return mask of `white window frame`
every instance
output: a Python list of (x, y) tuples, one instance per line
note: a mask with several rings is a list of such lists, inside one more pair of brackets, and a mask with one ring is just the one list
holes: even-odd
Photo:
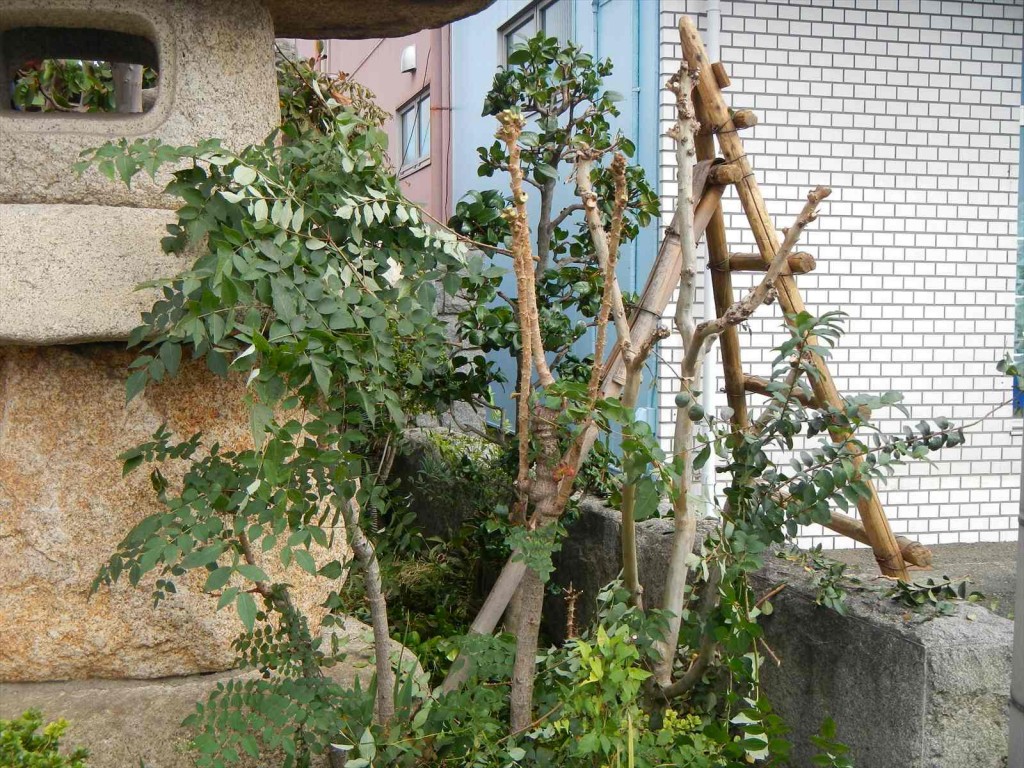
[(526, 22), (532, 19), (535, 29), (533, 35), (540, 31), (544, 31), (542, 22), (544, 11), (551, 6), (563, 1), (568, 3), (570, 28), (575, 17), (575, 3), (571, 0), (535, 0), (499, 27), (498, 32), (499, 60), (503, 66), (507, 66), (507, 60), (509, 51), (508, 36)]
[[(418, 93), (397, 110), (400, 151), (400, 175), (405, 175), (421, 168), (429, 164), (431, 159), (430, 144), (432, 135), (430, 110), (431, 98), (430, 88), (428, 87)], [(412, 158), (406, 158), (406, 119), (415, 112), (414, 121), (416, 153)], [(422, 146), (423, 128), (419, 122), (425, 119), (427, 132), (426, 137), (426, 146)], [(424, 114), (424, 104), (426, 109)]]

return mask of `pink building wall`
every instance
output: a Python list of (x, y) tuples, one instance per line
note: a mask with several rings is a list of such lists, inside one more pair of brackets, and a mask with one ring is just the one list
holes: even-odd
[[(428, 160), (407, 170), (399, 170), (400, 181), (409, 199), (422, 205), (430, 215), (443, 222), (447, 220), (452, 208), (451, 188), (450, 27), (444, 27), (399, 38), (383, 38), (360, 40), (324, 40), (324, 70), (331, 73), (344, 72), (376, 94), (378, 105), (392, 115), (385, 126), (389, 136), (389, 155), (397, 169), (401, 160), (401, 128), (397, 114), (401, 108), (428, 90), (430, 95), (430, 147)], [(401, 72), (401, 55), (409, 45), (415, 48), (415, 69), (409, 72)], [(314, 41), (298, 40), (296, 44), (299, 56), (314, 56)]]

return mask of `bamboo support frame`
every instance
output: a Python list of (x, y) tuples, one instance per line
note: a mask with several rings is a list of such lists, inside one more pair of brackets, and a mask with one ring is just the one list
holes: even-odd
[[(754, 127), (760, 122), (756, 113), (748, 109), (744, 110), (737, 110), (732, 113), (733, 120), (736, 130), (743, 130)], [(708, 125), (701, 128), (698, 135), (713, 135), (715, 130), (714, 126)]]
[[(723, 156), (739, 168), (742, 178), (735, 186), (759, 250), (765, 262), (770, 262), (782, 243), (769, 215), (740, 138), (732, 119), (696, 25), (692, 19), (684, 16), (678, 24), (683, 53), (689, 68), (700, 72), (697, 88), (704, 114), (702, 121), (713, 125)], [(866, 479), (870, 497), (859, 501), (858, 508), (870, 544), (883, 574), (907, 579), (907, 570), (900, 550), (872, 483)], [(842, 408), (843, 402), (824, 360), (814, 355), (812, 362), (821, 374), (811, 381), (818, 400), (833, 407)], [(785, 313), (794, 314), (804, 311), (804, 304), (792, 275), (780, 275), (775, 284), (780, 305)]]

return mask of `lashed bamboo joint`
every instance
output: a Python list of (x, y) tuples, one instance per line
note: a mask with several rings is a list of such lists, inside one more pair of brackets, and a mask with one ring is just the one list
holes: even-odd
[[(748, 109), (732, 111), (733, 130), (745, 130), (756, 126), (759, 121), (756, 113)], [(718, 126), (712, 125), (702, 125), (700, 133), (704, 135), (717, 133), (722, 129)]]
[[(736, 184), (742, 179), (742, 172), (737, 166), (727, 163), (721, 163), (713, 166), (709, 174), (708, 183), (712, 185), (720, 186)], [(698, 133), (698, 139), (705, 138)]]

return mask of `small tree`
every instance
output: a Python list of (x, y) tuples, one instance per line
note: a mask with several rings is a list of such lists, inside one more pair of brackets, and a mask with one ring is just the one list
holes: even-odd
[[(235, 642), (241, 666), (261, 670), (261, 678), (223, 683), (189, 721), (199, 728), (200, 765), (214, 766), (264, 748), (285, 750), (285, 765), (307, 765), (311, 754), (324, 753), (342, 728), (339, 702), (347, 693), (322, 673), (338, 656), (294, 605), (287, 577), (271, 579), (267, 559), (337, 582), (346, 565), (333, 554), (335, 538), (343, 528), (364, 576), (376, 647), (375, 722), (386, 726), (395, 715), (395, 687), (387, 616), (374, 549), (363, 530), (362, 510), (385, 508), (388, 496), (379, 453), (395, 439), (410, 412), (433, 408), (453, 395), (468, 396), (466, 379), (452, 376), (463, 360), (449, 354), (443, 323), (433, 314), (439, 285), (457, 285), (465, 256), (454, 235), (428, 230), (415, 206), (406, 201), (386, 159), (386, 135), (378, 124), (379, 110), (362, 114), (336, 100), (346, 83), (318, 82), (310, 67), (282, 61), (283, 81), (308, 91), (304, 98), (288, 99), (284, 135), (234, 153), (213, 140), (178, 148), (141, 140), (113, 142), (88, 153), (79, 171), (94, 163), (103, 174), (128, 182), (142, 170), (154, 176), (168, 163), (177, 167), (167, 190), (184, 201), (163, 247), (171, 252), (199, 251), (195, 264), (179, 276), (152, 284), (163, 294), (129, 338), (139, 350), (126, 385), (129, 402), (150, 383), (175, 377), (185, 356), (202, 360), (217, 376), (245, 379), (253, 445), (238, 452), (203, 443), (201, 434), (177, 440), (163, 427), (146, 443), (124, 454), (125, 472), (150, 463), (152, 483), (165, 510), (145, 518), (127, 535), (95, 581), (95, 589), (126, 576), (133, 585), (154, 572), (157, 603), (187, 574), (198, 573), (220, 609), (234, 604), (245, 630)], [(168, 482), (159, 465), (168, 461), (184, 461), (188, 467), (180, 487)], [(341, 602), (335, 590), (326, 607), (336, 610)]]
[[(740, 433), (718, 423), (697, 404), (695, 388), (703, 361), (721, 330), (745, 321), (773, 295), (773, 286), (804, 228), (814, 220), (828, 188), (814, 189), (758, 285), (718, 319), (697, 325), (693, 317), (697, 272), (692, 185), (697, 125), (691, 95), (697, 76), (683, 67), (667, 86), (676, 97), (678, 118), (670, 133), (678, 144), (679, 198), (674, 224), (681, 241), (682, 259), (675, 324), (684, 344), (673, 455), (664, 455), (648, 425), (634, 415), (644, 364), (664, 329), (639, 337), (631, 331), (626, 304), (614, 273), (620, 248), (657, 210), (640, 170), (626, 165), (631, 144), (608, 130), (615, 99), (600, 86), (611, 64), (594, 61), (571, 43), (564, 48), (541, 34), (515, 49), (485, 100), (484, 113), (498, 117), (496, 144), (480, 150), (482, 175), (507, 172), (511, 195), (474, 194), (457, 210), (456, 229), (488, 244), (509, 246), (519, 295), (500, 297), (512, 306), (513, 332), (489, 343), (518, 351), (519, 371), (517, 392), (518, 494), (513, 521), (524, 529), (515, 552), (473, 629), (490, 632), (512, 584), (518, 585), (505, 622), (516, 636), (516, 660), (511, 685), (511, 731), (520, 735), (532, 727), (538, 632), (551, 550), (558, 546), (561, 519), (598, 430), (617, 423), (623, 432), (622, 484), (617, 496), (622, 508), (624, 578), (631, 604), (644, 616), (635, 546), (638, 492), (643, 487), (645, 503), (638, 516), (653, 514), (658, 498), (671, 499), (676, 528), (662, 605), (653, 607), (643, 631), (651, 634), (646, 706), (658, 710), (676, 698), (693, 696), (720, 650), (732, 678), (726, 710), (745, 709), (743, 733), (764, 739), (741, 755), (753, 759), (767, 755), (770, 708), (756, 696), (759, 636), (756, 619), (765, 604), (753, 595), (746, 579), (765, 549), (805, 522), (827, 522), (831, 503), (844, 506), (867, 491), (866, 482), (909, 454), (917, 457), (963, 439), (948, 423), (869, 448), (856, 437), (872, 410), (897, 403), (898, 395), (851, 399), (848, 408), (807, 410), (794, 399), (801, 378), (817, 376), (809, 355), (825, 356), (838, 336), (837, 315), (789, 317), (793, 338), (781, 347), (771, 402), (751, 433)], [(690, 478), (714, 454), (727, 461), (730, 483), (721, 512), (726, 522), (720, 534), (705, 544), (700, 588), (688, 584), (697, 520)], [(576, 377), (559, 368), (576, 337), (557, 334), (567, 306), (595, 319), (595, 350)], [(810, 437), (826, 432), (846, 439), (803, 452), (790, 473), (768, 459), (768, 447), (779, 444), (791, 451), (800, 433)], [(605, 363), (609, 324), (615, 328), (626, 383), (611, 382)], [(555, 183), (564, 174), (574, 184), (577, 201), (554, 213)], [(557, 271), (568, 265), (591, 278), (568, 286)], [(539, 210), (531, 225), (525, 184), (540, 192)], [(473, 333), (483, 314), (477, 305), (463, 319)], [(488, 205), (505, 206), (501, 218), (485, 212)], [(698, 441), (697, 423), (706, 424), (710, 437)], [(866, 466), (857, 470), (851, 462), (866, 452)], [(588, 307), (586, 297), (600, 297)]]

